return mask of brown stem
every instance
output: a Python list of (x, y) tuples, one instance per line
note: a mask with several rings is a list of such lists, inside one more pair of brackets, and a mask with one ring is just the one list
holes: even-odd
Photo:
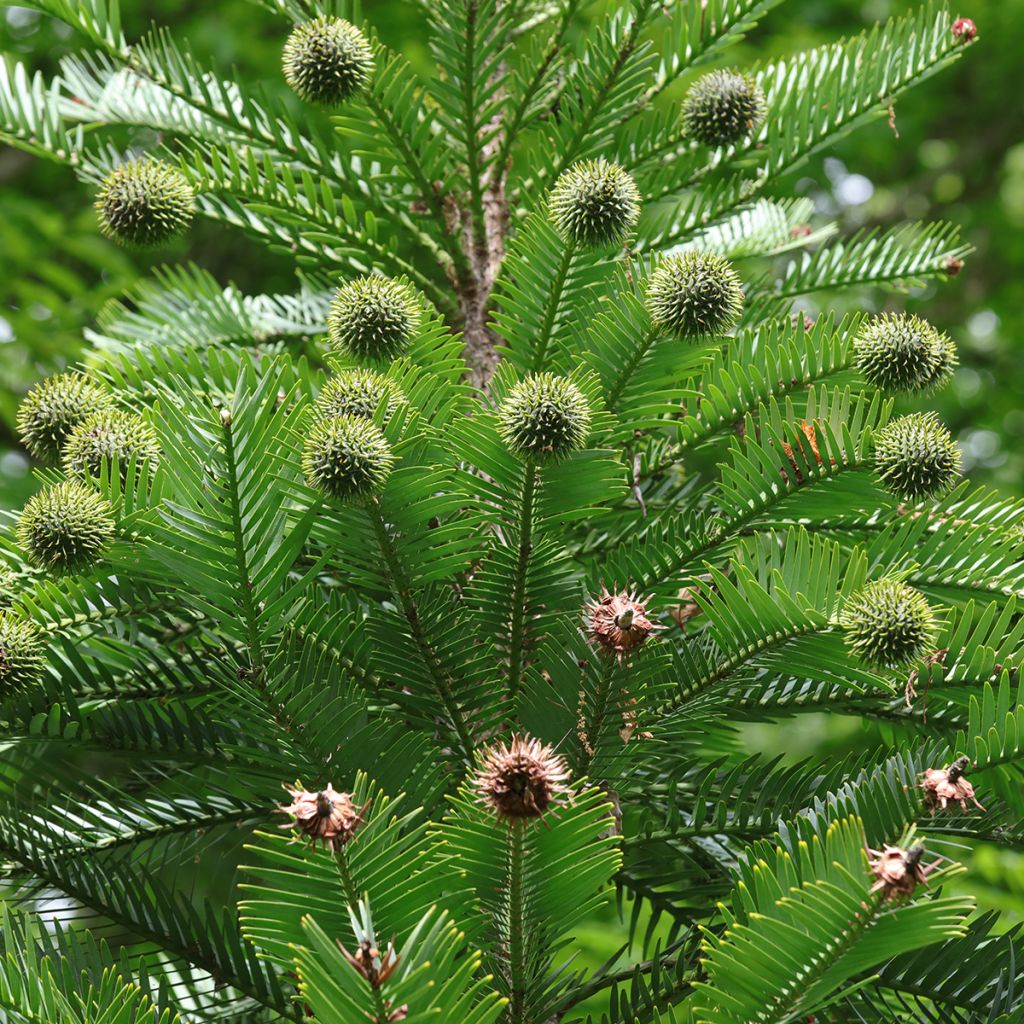
[[(469, 368), (468, 380), (474, 387), (485, 390), (499, 362), (497, 347), (500, 340), (490, 323), (489, 310), (491, 295), (505, 253), (505, 238), (508, 226), (508, 210), (505, 186), (507, 169), (492, 162), (481, 179), (483, 209), (482, 238), (474, 228), (474, 219), (470, 216), (465, 217), (464, 240), (469, 256), (471, 279), (467, 286), (459, 288), (459, 300), (463, 323), (464, 357)], [(482, 162), (486, 165), (500, 150), (504, 136), (499, 113), (486, 126), (490, 138), (481, 151)]]

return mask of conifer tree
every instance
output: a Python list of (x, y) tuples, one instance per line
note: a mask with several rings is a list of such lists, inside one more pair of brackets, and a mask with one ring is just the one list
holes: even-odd
[[(905, 290), (956, 274), (970, 250), (948, 223), (910, 224), (842, 239), (778, 182), (838, 138), (892, 111), (904, 92), (960, 57), (977, 35), (973, 23), (931, 3), (859, 36), (776, 61), (734, 68), (728, 51), (778, 0), (620, 0), (599, 18), (580, 0), (434, 0), (423, 5), (435, 72), (419, 77), (348, 0), (260, 0), (279, 17), (282, 92), (211, 70), (164, 29), (127, 39), (115, 0), (17, 0), (74, 28), (84, 47), (51, 80), (0, 64), (0, 139), (67, 166), (96, 190), (97, 229), (130, 248), (159, 249), (203, 219), (295, 261), (292, 293), (247, 295), (196, 266), (168, 266), (101, 314), (80, 369), (39, 383), (24, 401), (18, 428), (39, 466), (40, 493), (2, 524), (0, 590), (0, 845), (6, 870), (0, 1004), (11, 1021), (236, 1021), (739, 1024), (747, 1021), (1012, 1022), (1024, 1012), (1024, 964), (1013, 928), (975, 910), (963, 852), (975, 841), (1022, 847), (1024, 700), (1021, 682), (1024, 505), (961, 481), (958, 447), (926, 403), (957, 365), (954, 345), (924, 311), (805, 316), (802, 295)], [(824, 712), (881, 724), (885, 741), (848, 760), (780, 761), (747, 747), (745, 725)], [(616, 898), (632, 940), (599, 970), (574, 959), (574, 929)], [(894, 415), (900, 396), (914, 394), (924, 410)]]

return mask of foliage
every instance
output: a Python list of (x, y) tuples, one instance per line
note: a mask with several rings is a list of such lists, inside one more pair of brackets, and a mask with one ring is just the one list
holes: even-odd
[[(857, 363), (863, 316), (801, 316), (805, 294), (944, 281), (969, 249), (948, 224), (922, 223), (842, 239), (779, 183), (965, 53), (949, 10), (931, 3), (859, 36), (744, 69), (758, 106), (714, 149), (693, 138), (671, 101), (775, 5), (769, 0), (613, 4), (604, 19), (576, 32), (587, 5), (444, 0), (425, 11), (434, 73), (420, 76), (347, 1), (265, 0), (283, 40), (308, 21), (361, 45), (331, 118), (203, 67), (185, 42), (161, 30), (132, 34), (113, 0), (31, 0), (31, 8), (69, 24), (86, 48), (48, 77), (16, 68), (0, 79), (0, 138), (70, 169), (95, 190), (142, 148), (187, 183), (197, 216), (294, 264), (294, 283), (249, 293), (197, 267), (166, 267), (100, 313), (86, 367), (158, 446), (113, 447), (69, 486), (54, 467), (37, 473), (47, 495), (88, 497), (103, 512), (103, 541), (53, 572), (5, 517), (5, 635), (31, 638), (12, 670), (0, 646), (0, 723), (8, 754), (0, 792), (0, 841), (10, 878), (0, 995), (12, 1017), (376, 1020), (556, 1021), (971, 1020), (1023, 1012), (1014, 940), (944, 883), (959, 873), (953, 840), (1021, 845), (1021, 503), (951, 479), (958, 456), (943, 433), (941, 473), (912, 444), (877, 446), (904, 423)], [(788, 764), (739, 750), (738, 729), (822, 710), (886, 724), (886, 744), (846, 760)], [(598, 970), (574, 960), (576, 929), (615, 893), (628, 915), (631, 942)], [(964, 753), (985, 809), (931, 811), (919, 778)], [(282, 784), (295, 782), (284, 833), (271, 827)], [(301, 32), (306, 97), (318, 51)]]

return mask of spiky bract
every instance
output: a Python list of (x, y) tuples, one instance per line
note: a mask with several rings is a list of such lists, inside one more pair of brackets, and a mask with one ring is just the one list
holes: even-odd
[(368, 497), (383, 488), (394, 466), (394, 456), (388, 443), (379, 428), (365, 418), (352, 416), (338, 416), (314, 422), (307, 437), (303, 455), (303, 469), (310, 485), (337, 499), (354, 499)]
[(609, 654), (621, 660), (627, 657), (633, 650), (642, 646), (653, 631), (662, 628), (647, 618), (647, 609), (652, 597), (641, 600), (635, 590), (611, 591), (603, 586), (600, 596), (587, 604), (584, 615), (590, 640)]
[(556, 798), (567, 791), (568, 770), (562, 757), (554, 752), (553, 748), (536, 739), (525, 737), (514, 737), (510, 744), (499, 743), (485, 750), (473, 780), (473, 785), (480, 800), (494, 810), (499, 817), (509, 819), (525, 819), (541, 817)]
[(371, 275), (351, 280), (339, 288), (332, 302), (327, 321), (329, 340), (333, 346), (357, 358), (385, 362), (393, 360), (404, 351), (421, 320), (421, 311), (414, 292), (403, 282), (377, 275)]
[(337, 106), (349, 99), (366, 85), (374, 67), (373, 50), (362, 31), (348, 21), (336, 17), (322, 16), (295, 26), (284, 47), (282, 63), (285, 80), (298, 96), (307, 102), (327, 107)]
[(0, 610), (0, 691), (5, 692), (34, 682), (41, 676), (44, 664), (44, 643), (39, 629), (30, 621), (22, 618), (7, 610)]
[(936, 618), (929, 604), (922, 594), (905, 583), (887, 578), (869, 582), (847, 602), (840, 619), (847, 645), (861, 658), (870, 664), (888, 668), (902, 668), (923, 658), (934, 644), (936, 633)]
[(709, 146), (715, 147), (728, 145), (755, 133), (765, 115), (766, 105), (764, 94), (757, 82), (750, 76), (728, 70), (717, 70), (704, 75), (691, 86), (682, 104), (682, 122), (686, 134)]
[(63, 463), (65, 471), (69, 476), (99, 476), (104, 459), (112, 466), (116, 461), (123, 482), (133, 456), (140, 471), (146, 461), (154, 468), (159, 460), (160, 448), (155, 431), (141, 416), (114, 409), (107, 409), (90, 416), (77, 426), (69, 436), (63, 450)]
[(330, 783), (322, 791), (308, 791), (298, 784), (294, 787), (285, 787), (292, 801), (289, 805), (279, 807), (277, 811), (291, 816), (294, 820), (282, 827), (287, 828), (296, 828), (314, 843), (318, 841), (338, 849), (352, 839), (360, 825), (364, 823), (363, 814), (367, 808), (356, 806), (350, 794), (336, 791)]
[(646, 305), (654, 327), (678, 337), (696, 339), (728, 332), (735, 324), (743, 307), (743, 293), (740, 279), (728, 259), (713, 252), (691, 250), (664, 258), (652, 274), (647, 286)]
[(588, 247), (618, 245), (624, 242), (635, 226), (640, 213), (641, 195), (632, 177), (620, 166), (602, 159), (579, 162), (564, 172), (555, 183), (548, 200), (550, 217), (557, 231), (567, 243)]
[(18, 520), (17, 533), (19, 541), (35, 565), (57, 572), (72, 572), (88, 567), (101, 559), (113, 538), (115, 525), (110, 504), (90, 487), (78, 481), (65, 481), (43, 489), (27, 502)]
[(69, 372), (47, 378), (34, 387), (22, 402), (17, 415), (17, 429), (20, 438), (31, 455), (44, 462), (53, 464), (59, 461), (64, 443), (73, 429), (90, 416), (112, 406), (112, 396), (101, 386), (81, 373)]
[(576, 385), (568, 378), (543, 372), (526, 378), (512, 389), (500, 408), (498, 416), (499, 431), (503, 440), (511, 450), (521, 455), (544, 459), (564, 456), (583, 447), (589, 437), (591, 418), (587, 399)]
[(959, 448), (946, 427), (940, 422), (934, 412), (910, 414), (894, 420), (881, 429), (875, 437), (874, 467), (887, 489), (901, 498), (917, 501), (941, 495), (953, 486), (960, 473), (961, 459)]
[(195, 194), (189, 182), (181, 172), (162, 161), (151, 158), (144, 158), (120, 165), (105, 177), (96, 196), (95, 206), (101, 233), (125, 247), (144, 250), (159, 247), (184, 232), (191, 223), (194, 214)]
[(951, 802), (958, 803), (965, 813), (968, 809), (968, 800), (981, 811), (986, 810), (976, 798), (973, 785), (967, 780), (965, 774), (972, 762), (968, 756), (962, 755), (942, 769), (928, 768), (923, 774), (921, 783), (926, 804), (934, 814), (937, 809), (946, 810)]
[(367, 370), (349, 370), (332, 377), (326, 381), (314, 405), (315, 412), (319, 417), (328, 418), (343, 415), (371, 418), (383, 402), (385, 421), (389, 420), (399, 405), (405, 401), (404, 395), (392, 379), (382, 374)]
[(915, 393), (944, 386), (950, 378), (957, 362), (955, 346), (951, 340), (927, 321), (914, 315), (902, 314), (882, 314), (866, 321), (856, 336), (855, 347), (857, 365), (870, 385), (886, 391)]
[(913, 893), (919, 884), (927, 884), (927, 876), (937, 865), (923, 865), (925, 849), (922, 844), (918, 843), (905, 850), (900, 847), (884, 844), (882, 851), (868, 850), (871, 871), (876, 880), (871, 887), (871, 892), (881, 892), (884, 900), (895, 900)]

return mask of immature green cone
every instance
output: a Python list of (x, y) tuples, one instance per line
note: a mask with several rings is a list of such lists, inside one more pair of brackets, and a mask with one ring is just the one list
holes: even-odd
[(647, 288), (646, 305), (653, 324), (662, 331), (679, 337), (696, 339), (727, 333), (735, 324), (743, 307), (743, 293), (740, 279), (727, 258), (711, 252), (691, 250), (665, 257), (651, 275)]
[(711, 147), (725, 146), (754, 134), (765, 116), (766, 104), (764, 94), (754, 79), (749, 76), (728, 70), (717, 70), (706, 74), (691, 86), (682, 104), (682, 121), (686, 134)]
[(905, 583), (883, 579), (870, 582), (849, 600), (842, 613), (840, 622), (845, 632), (845, 640), (850, 649), (868, 663), (888, 668), (903, 668), (930, 653), (936, 637), (936, 620), (933, 612), (923, 595)]
[(939, 333), (939, 344), (938, 357), (935, 368), (926, 386), (927, 391), (938, 391), (944, 388), (952, 378), (953, 374), (959, 363), (956, 346), (954, 342), (945, 333)]
[(349, 22), (335, 17), (323, 16), (296, 26), (290, 34), (283, 52), (283, 72), (288, 85), (305, 101), (325, 107), (336, 106), (349, 99), (366, 85), (374, 67), (373, 51), (364, 34)]
[(937, 496), (949, 490), (955, 483), (961, 469), (961, 458), (959, 448), (946, 427), (940, 423), (935, 412), (908, 414), (890, 422), (875, 435), (874, 468), (888, 490), (902, 498), (915, 501)]
[(860, 329), (854, 343), (857, 365), (870, 385), (886, 391), (912, 393), (939, 388), (948, 382), (957, 363), (955, 347), (950, 339), (925, 320), (914, 315), (902, 314), (883, 314), (871, 318)]
[(602, 159), (579, 162), (561, 174), (553, 186), (548, 202), (549, 214), (557, 231), (567, 243), (588, 247), (619, 245), (630, 235), (639, 217), (641, 202), (641, 195), (632, 177), (620, 166)]
[(389, 420), (405, 397), (392, 379), (382, 374), (366, 370), (349, 370), (327, 379), (314, 405), (315, 413), (323, 419), (344, 415), (371, 418), (381, 404), (385, 402), (385, 421)]
[(331, 305), (327, 320), (328, 336), (332, 346), (360, 359), (388, 362), (398, 357), (406, 348), (421, 319), (420, 309), (413, 290), (403, 283), (376, 274), (351, 280), (339, 288)]
[(0, 562), (0, 608), (4, 607), (10, 604), (14, 588), (15, 574), (9, 566)]
[(97, 194), (95, 205), (101, 233), (125, 247), (144, 250), (161, 246), (184, 232), (190, 226), (194, 213), (195, 195), (186, 178), (177, 170), (162, 161), (150, 157), (120, 165), (104, 179)]
[(43, 489), (27, 502), (18, 520), (17, 533), (19, 542), (36, 565), (57, 572), (72, 572), (86, 568), (101, 559), (114, 536), (115, 526), (111, 506), (90, 487), (77, 481), (66, 481)]
[(343, 500), (369, 497), (383, 488), (393, 468), (395, 460), (389, 445), (379, 428), (364, 418), (352, 416), (338, 416), (314, 422), (306, 439), (303, 457), (303, 468), (309, 484), (334, 498)]
[(7, 610), (0, 610), (0, 694), (36, 681), (42, 674), (44, 663), (44, 643), (38, 628), (30, 621), (23, 619)]
[(104, 458), (110, 466), (116, 461), (123, 482), (133, 455), (139, 472), (147, 460), (153, 468), (159, 460), (160, 452), (159, 444), (153, 428), (140, 416), (115, 409), (106, 409), (89, 417), (77, 426), (69, 436), (63, 450), (63, 463), (65, 471), (69, 476), (99, 476)]
[(583, 448), (589, 435), (591, 418), (587, 400), (577, 386), (567, 378), (546, 373), (529, 376), (514, 387), (499, 409), (498, 428), (502, 439), (514, 453), (539, 458), (557, 458)]
[(59, 461), (64, 443), (73, 429), (90, 416), (113, 405), (112, 396), (101, 386), (78, 372), (69, 372), (47, 378), (34, 387), (22, 402), (17, 415), (17, 428), (20, 439), (32, 456), (51, 465)]

